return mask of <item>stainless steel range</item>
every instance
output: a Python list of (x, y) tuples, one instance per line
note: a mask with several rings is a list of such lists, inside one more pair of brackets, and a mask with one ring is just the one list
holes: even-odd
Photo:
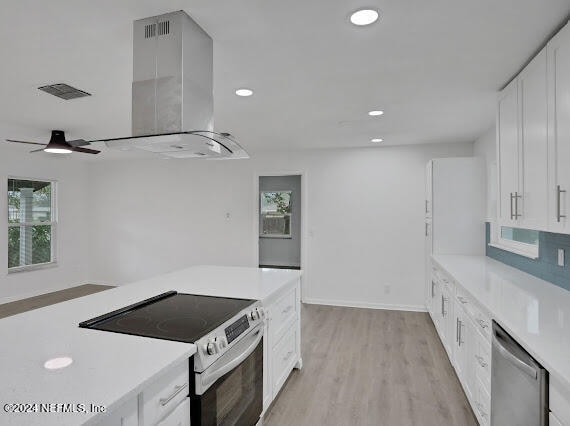
[(262, 411), (263, 377), (263, 328), (265, 313), (259, 301), (245, 299), (225, 298), (178, 293), (170, 291), (98, 317), (79, 323), (80, 327), (140, 336), (191, 343), (197, 345), (197, 353), (190, 359), (191, 375), (190, 379), (191, 421), (192, 426), (206, 425), (252, 426), (258, 423)]

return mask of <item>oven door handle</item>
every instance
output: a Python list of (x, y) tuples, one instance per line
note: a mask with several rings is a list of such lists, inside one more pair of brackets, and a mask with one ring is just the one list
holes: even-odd
[(200, 395), (206, 392), (207, 389), (220, 378), (243, 362), (246, 358), (252, 354), (263, 337), (263, 327), (260, 327), (257, 331), (252, 332), (252, 336), (256, 336), (252, 343), (247, 346), (243, 351), (228, 362), (224, 362), (222, 366), (211, 371), (209, 369), (198, 375), (200, 380), (197, 380), (197, 385), (196, 394)]

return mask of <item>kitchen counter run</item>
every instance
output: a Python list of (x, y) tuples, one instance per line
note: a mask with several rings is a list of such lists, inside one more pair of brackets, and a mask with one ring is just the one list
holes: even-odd
[[(195, 294), (256, 299), (269, 303), (297, 281), (301, 275), (300, 271), (237, 267), (197, 266), (118, 287), (113, 289), (9, 317), (0, 320), (1, 349), (0, 354), (0, 425), (55, 425), (59, 426), (97, 423), (96, 413), (5, 413), (4, 404), (93, 404), (103, 406), (110, 412), (135, 396), (157, 377), (196, 353), (196, 347), (192, 344), (79, 328), (78, 323), (170, 290)], [(69, 355), (74, 361), (69, 367), (59, 370), (46, 370), (43, 365), (48, 359)]]
[(526, 273), (484, 256), (438, 255), (433, 255), (432, 259), (479, 302), (505, 330), (557, 379), (570, 389), (570, 292)]

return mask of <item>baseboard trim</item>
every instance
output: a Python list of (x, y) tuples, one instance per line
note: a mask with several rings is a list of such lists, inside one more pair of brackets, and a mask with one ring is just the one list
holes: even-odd
[(422, 305), (412, 305), (390, 304), (386, 304), (363, 302), (348, 301), (324, 299), (305, 298), (302, 303), (332, 306), (362, 308), (373, 309), (396, 310), (404, 311), (423, 312), (427, 312), (426, 306)]

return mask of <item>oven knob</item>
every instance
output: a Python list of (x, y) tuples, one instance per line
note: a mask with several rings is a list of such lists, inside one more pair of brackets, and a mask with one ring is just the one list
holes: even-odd
[(256, 310), (258, 314), (258, 318), (264, 318), (265, 316), (265, 312), (263, 308), (261, 306), (260, 308), (256, 308)]
[(249, 314), (249, 318), (253, 321), (255, 321), (257, 318), (258, 313), (256, 311), (252, 310)]
[(222, 349), (223, 348), (227, 347), (228, 343), (226, 337), (223, 337), (223, 336), (219, 338)]
[(217, 347), (216, 346), (213, 341), (209, 341), (205, 346), (206, 351), (208, 355), (213, 355), (217, 353), (218, 351)]

